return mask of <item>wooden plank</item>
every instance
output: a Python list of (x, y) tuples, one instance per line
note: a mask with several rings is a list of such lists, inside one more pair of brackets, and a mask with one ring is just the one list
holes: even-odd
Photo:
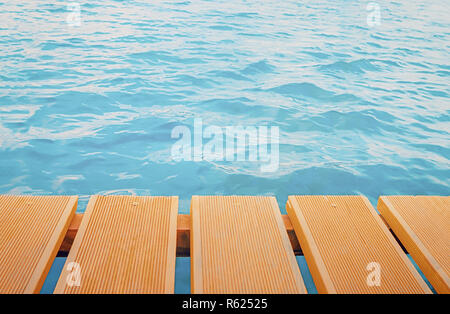
[(381, 196), (378, 201), (378, 209), (420, 268), (424, 274), (438, 293), (444, 293), (448, 294), (450, 291), (450, 260), (449, 256), (450, 250), (450, 197), (446, 196)]
[(39, 293), (68, 228), (76, 209), (78, 197), (74, 196), (24, 196), (0, 195), (0, 293)]
[(191, 293), (307, 293), (276, 201), (275, 197), (239, 196), (193, 196), (191, 206)]
[(364, 196), (289, 196), (287, 204), (287, 211), (295, 230), (316, 286), (319, 293), (431, 293), (426, 284), (415, 269), (375, 210)]
[[(177, 217), (177, 252), (176, 250), (177, 257), (190, 257), (190, 236), (191, 218), (189, 214), (179, 214)], [(63, 257), (67, 257), (82, 220), (83, 214), (81, 213), (76, 213), (71, 223), (58, 253), (58, 256)], [(295, 255), (302, 256), (303, 254), (293, 227), (288, 215), (282, 215), (283, 222), (284, 224)], [(395, 234), (393, 234), (397, 241), (406, 254), (406, 250), (400, 242), (396, 238)], [(390, 228), (381, 216), (380, 217), (389, 229)]]
[(178, 201), (178, 197), (98, 196), (93, 196), (90, 200), (54, 293), (174, 293), (174, 281), (176, 250), (176, 236)]
[(295, 255), (303, 255), (300, 245), (297, 238), (292, 224), (288, 216), (289, 215), (282, 215), (283, 223), (287, 233), (293, 250)]
[(64, 256), (66, 257), (69, 252), (71, 248), (76, 235), (81, 224), (82, 219), (84, 214), (76, 213), (73, 217), (66, 233), (63, 241), (59, 249), (57, 257), (58, 256)]
[[(190, 215), (182, 214), (177, 215), (177, 247), (176, 251), (177, 257), (190, 257), (190, 235), (191, 219)], [(58, 256), (63, 257), (67, 257), (76, 235), (80, 226), (83, 215), (82, 213), (76, 213), (70, 225), (63, 242), (58, 252)], [(283, 221), (284, 224), (295, 255), (303, 255), (292, 225), (288, 216), (286, 215), (282, 215)]]
[(190, 254), (190, 226), (191, 222), (190, 215), (178, 215), (177, 220), (177, 257), (181, 257), (183, 256), (188, 257)]

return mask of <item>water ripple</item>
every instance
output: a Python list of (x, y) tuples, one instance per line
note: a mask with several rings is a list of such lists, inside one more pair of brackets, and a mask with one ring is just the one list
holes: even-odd
[[(66, 22), (70, 12), (65, 1), (2, 2), (0, 13), (0, 193), (55, 194), (83, 194), (82, 204), (86, 203), (88, 194), (142, 194), (180, 195), (181, 212), (189, 210), (189, 197), (194, 194), (247, 194), (276, 195), (283, 209), (288, 194), (299, 193), (311, 194), (364, 193), (374, 204), (379, 194), (448, 194), (450, 183), (450, 133), (449, 84), (450, 72), (448, 3), (440, 1), (381, 2), (381, 24), (371, 28), (366, 24), (366, 3), (317, 1), (313, 4), (295, 1), (140, 1), (124, 2), (108, 0), (82, 3), (80, 26), (71, 26)], [(259, 165), (246, 162), (174, 162), (170, 157), (172, 128), (182, 125), (192, 128), (194, 118), (202, 118), (205, 125), (280, 126), (280, 167), (277, 173), (261, 173)]]

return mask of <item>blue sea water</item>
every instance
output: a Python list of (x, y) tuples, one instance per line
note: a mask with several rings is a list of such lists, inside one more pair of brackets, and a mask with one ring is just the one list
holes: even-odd
[[(370, 26), (367, 22), (369, 12), (365, 1), (93, 1), (79, 1), (80, 20), (73, 20), (73, 7), (66, 1), (0, 1), (0, 193), (29, 194), (72, 194), (81, 196), (78, 211), (83, 212), (90, 194), (176, 195), (180, 196), (180, 212), (188, 213), (191, 194), (276, 195), (282, 212), (289, 194), (365, 194), (374, 206), (380, 194), (449, 194), (450, 178), (450, 3), (446, 1), (375, 1), (380, 9), (380, 24)], [(171, 157), (172, 129), (180, 124), (192, 127), (196, 117), (206, 125), (276, 126), (280, 128), (279, 169), (273, 173), (263, 173), (251, 162), (174, 161)], [(187, 278), (180, 292), (189, 285)]]

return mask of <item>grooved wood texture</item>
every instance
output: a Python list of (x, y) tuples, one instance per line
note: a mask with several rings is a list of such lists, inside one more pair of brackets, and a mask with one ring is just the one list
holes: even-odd
[[(431, 293), (429, 289), (367, 199), (362, 196), (289, 196), (287, 211), (293, 225), (319, 293)], [(373, 262), (378, 263), (380, 271), (380, 286), (376, 285), (376, 268), (371, 267)]]
[[(101, 196), (93, 196), (90, 200), (79, 229), (54, 293), (173, 293), (176, 252), (176, 236), (178, 201), (177, 197), (102, 196)], [(72, 266), (73, 262), (78, 263), (80, 271), (79, 277)], [(67, 278), (70, 278), (72, 283), (76, 283), (76, 278), (80, 278), (79, 285), (67, 285)]]
[(191, 293), (307, 293), (305, 288), (275, 197), (240, 196), (193, 196), (191, 206)]
[(0, 195), (0, 293), (39, 293), (72, 218), (75, 213), (77, 202), (77, 197), (65, 196), (22, 196)]
[(394, 232), (419, 266), (424, 274), (438, 293), (450, 293), (450, 282), (449, 278), (450, 274), (450, 197), (438, 196), (380, 196), (378, 203), (378, 209)]

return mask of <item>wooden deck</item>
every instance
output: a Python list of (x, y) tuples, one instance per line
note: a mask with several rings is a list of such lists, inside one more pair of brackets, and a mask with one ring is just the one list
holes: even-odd
[(449, 293), (450, 291), (450, 218), (450, 198), (437, 196), (380, 196), (378, 204), (378, 209), (397, 235), (408, 251), (436, 290), (438, 293)]
[[(287, 210), (290, 217), (319, 293), (427, 293), (431, 292), (416, 270), (367, 199), (362, 196), (290, 196), (287, 205)], [(373, 272), (373, 276), (368, 275)]]
[(14, 196), (0, 195), (0, 293), (39, 293), (48, 272), (59, 249), (71, 220), (75, 212), (77, 203), (77, 197), (61, 196)]
[(271, 197), (241, 196), (193, 196), (191, 204), (192, 225), (191, 230), (191, 293), (307, 293), (275, 198)]
[[(99, 196), (93, 196), (89, 203), (54, 293), (174, 293), (174, 284), (176, 249), (176, 217), (178, 209), (178, 199), (174, 197)], [(74, 273), (74, 268), (79, 266), (79, 273)], [(72, 277), (81, 274), (78, 283), (76, 278)], [(71, 276), (69, 281), (66, 279)]]
[[(190, 243), (191, 215), (187, 214), (177, 214), (177, 246), (176, 253), (177, 257), (190, 257)], [(67, 257), (80, 226), (83, 218), (83, 213), (76, 213), (74, 216), (58, 253), (58, 257)], [(282, 219), (292, 247), (295, 255), (303, 255), (302, 251), (289, 218), (287, 215), (282, 215)]]
[[(382, 215), (378, 215), (367, 200), (360, 196), (291, 196), (287, 204), (288, 215), (281, 215), (275, 197), (193, 197), (191, 204), (191, 215), (177, 215), (178, 199), (174, 197), (92, 196), (84, 214), (75, 214), (77, 197), (55, 196), (0, 196), (0, 293), (38, 293), (56, 255), (68, 257), (54, 293), (174, 293), (175, 256), (191, 256), (191, 287), (193, 293), (306, 293), (294, 255), (304, 254), (319, 293), (429, 293), (430, 291), (405, 254), (407, 249), (438, 293), (448, 293), (449, 237), (449, 197), (380, 197), (378, 207)], [(372, 262), (377, 262), (381, 270), (381, 285), (368, 284), (374, 279)], [(78, 274), (79, 281), (72, 281)]]

